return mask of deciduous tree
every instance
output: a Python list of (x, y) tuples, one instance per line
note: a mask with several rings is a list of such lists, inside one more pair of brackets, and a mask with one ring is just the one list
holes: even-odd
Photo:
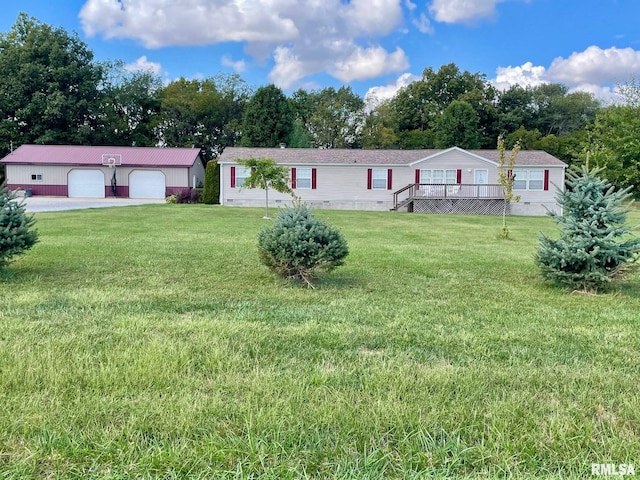
[(454, 100), (447, 106), (442, 114), (437, 120), (434, 128), (435, 142), (436, 148), (447, 148), (455, 146), (466, 149), (476, 149), (480, 147), (480, 140), (478, 132), (478, 118), (473, 107), (466, 102), (458, 100)]
[(504, 190), (503, 223), (500, 236), (505, 239), (508, 239), (510, 233), (506, 223), (507, 210), (511, 201), (519, 202), (520, 197), (513, 194), (513, 186), (515, 181), (515, 177), (513, 173), (516, 157), (520, 150), (520, 145), (517, 141), (510, 153), (508, 159), (506, 157), (506, 150), (504, 140), (501, 135), (498, 139), (497, 147), (499, 152), (498, 169), (498, 182), (503, 186)]
[(0, 128), (0, 143), (5, 150), (11, 141), (16, 145), (27, 143), (50, 144), (83, 144), (88, 142), (97, 126), (99, 97), (98, 87), (103, 75), (102, 67), (94, 61), (92, 52), (77, 34), (68, 34), (63, 28), (55, 28), (25, 14), (20, 14), (16, 22), (8, 33), (0, 33), (0, 117), (2, 121)]
[(265, 190), (265, 219), (269, 219), (269, 198), (268, 194), (270, 188), (282, 193), (289, 193), (294, 194), (288, 183), (289, 175), (289, 170), (282, 166), (277, 165), (275, 160), (267, 158), (255, 158), (238, 160), (238, 164), (250, 169), (250, 174), (245, 180), (242, 188), (259, 188)]
[(342, 87), (336, 91), (332, 86), (317, 92), (313, 92), (308, 96), (312, 106), (311, 114), (308, 118), (307, 128), (311, 136), (314, 147), (327, 148), (356, 148), (361, 146), (361, 135), (365, 117), (364, 108), (364, 100), (352, 91), (351, 87)]
[(104, 128), (97, 129), (91, 143), (108, 145), (143, 146), (155, 146), (158, 142), (158, 127), (161, 121), (161, 95), (163, 86), (161, 78), (149, 71), (140, 71), (130, 72), (125, 69), (122, 61), (103, 64), (106, 74), (101, 86), (100, 111), (100, 122)]
[(282, 143), (288, 144), (293, 127), (294, 115), (288, 100), (281, 89), (272, 84), (265, 87), (258, 88), (253, 96), (248, 102), (244, 114), (242, 129), (242, 144), (251, 147), (275, 147)]
[(163, 145), (175, 147), (200, 147), (207, 162), (222, 153), (225, 147), (235, 145), (239, 140), (244, 107), (250, 95), (250, 90), (239, 76), (218, 76), (200, 80), (187, 80), (183, 78), (170, 83), (162, 90), (162, 121), (158, 128), (159, 142)]

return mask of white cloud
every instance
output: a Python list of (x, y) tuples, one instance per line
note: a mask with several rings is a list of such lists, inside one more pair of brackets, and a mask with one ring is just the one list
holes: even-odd
[(272, 70), (269, 75), (270, 80), (275, 84), (284, 88), (288, 88), (295, 84), (298, 80), (307, 75), (315, 72), (308, 70), (293, 51), (286, 47), (276, 47), (274, 54), (275, 66)]
[(614, 101), (616, 97), (615, 84), (627, 81), (635, 76), (640, 69), (640, 52), (629, 48), (619, 49), (615, 47), (605, 49), (595, 46), (590, 46), (582, 52), (574, 52), (567, 58), (558, 57), (554, 59), (549, 67), (535, 66), (530, 61), (520, 66), (498, 67), (496, 71), (496, 77), (492, 82), (498, 89), (506, 89), (513, 85), (518, 84), (522, 86), (535, 86), (545, 83), (562, 83), (568, 86), (571, 91), (584, 91), (592, 93), (597, 98), (606, 103)]
[(417, 27), (420, 32), (426, 34), (434, 34), (435, 31), (431, 22), (427, 16), (423, 12), (419, 18), (415, 18), (412, 20), (413, 24)]
[(410, 0), (405, 0), (404, 3), (408, 10), (411, 11), (415, 10), (417, 7), (417, 5)]
[(640, 52), (629, 48), (619, 49), (615, 47), (605, 49), (595, 46), (591, 46), (582, 52), (575, 52), (567, 59), (560, 57), (554, 59), (549, 69), (549, 76), (555, 81), (562, 82), (567, 84), (588, 83), (598, 84), (607, 83), (614, 83), (627, 80), (640, 71)]
[(356, 48), (348, 58), (336, 62), (330, 72), (335, 77), (344, 82), (350, 82), (354, 80), (361, 80), (377, 77), (389, 71), (402, 71), (409, 67), (409, 63), (404, 51), (398, 48), (391, 54), (381, 47), (375, 47), (366, 49)]
[(493, 17), (495, 14), (495, 9), (496, 5), (505, 0), (433, 0), (429, 6), (429, 12), (436, 21), (444, 23), (469, 23), (479, 19)]
[(542, 66), (534, 66), (531, 62), (527, 62), (523, 65), (514, 67), (510, 66), (506, 67), (498, 67), (496, 70), (496, 78), (491, 82), (499, 89), (507, 89), (511, 86), (517, 84), (523, 87), (531, 86), (532, 87), (549, 82), (545, 79), (546, 73), (546, 68)]
[(593, 94), (594, 97), (600, 100), (605, 104), (611, 104), (619, 99), (616, 88), (612, 86), (607, 86), (591, 84), (580, 84), (570, 88), (569, 93), (578, 92), (587, 92)]
[(394, 97), (400, 89), (421, 78), (422, 77), (409, 73), (404, 73), (398, 77), (394, 83), (383, 86), (377, 86), (369, 88), (369, 89), (365, 95), (365, 100), (369, 108), (373, 108), (380, 103), (386, 100), (388, 100)]
[[(88, 36), (100, 35), (106, 38), (133, 38), (149, 49), (169, 46), (208, 45), (226, 42), (245, 42), (245, 52), (260, 62), (270, 58), (276, 63), (269, 76), (279, 87), (288, 88), (306, 76), (320, 72), (327, 72), (341, 79), (364, 79), (383, 74), (399, 72), (409, 63), (403, 50), (385, 51), (376, 40), (402, 27), (404, 21), (402, 4), (411, 5), (410, 0), (267, 0), (195, 0), (170, 2), (166, 0), (86, 0), (79, 15), (83, 29)], [(227, 66), (231, 61), (237, 69), (243, 66), (227, 58)], [(428, 28), (428, 23), (422, 22), (423, 28)]]
[(201, 0), (194, 0), (187, 2), (159, 0), (87, 0), (80, 12), (79, 16), (83, 29), (87, 35), (92, 36), (100, 34), (107, 38), (133, 38), (139, 40), (146, 48), (158, 48), (167, 46), (203, 45), (227, 41), (284, 41), (296, 37), (299, 33), (292, 19), (282, 17), (277, 10), (272, 7), (274, 3), (285, 4), (289, 1), (258, 0), (250, 4), (243, 0), (217, 0), (213, 1)]
[(245, 71), (247, 67), (246, 62), (243, 60), (234, 61), (230, 56), (225, 55), (221, 59), (221, 65), (232, 68), (236, 73), (241, 73)]
[(162, 72), (162, 67), (160, 63), (154, 62), (149, 61), (146, 56), (140, 56), (135, 62), (129, 63), (124, 66), (125, 70), (131, 72), (141, 71), (148, 72), (158, 75)]

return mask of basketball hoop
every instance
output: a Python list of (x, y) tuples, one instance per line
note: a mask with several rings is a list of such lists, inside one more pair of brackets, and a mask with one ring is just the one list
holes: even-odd
[(121, 154), (102, 154), (102, 164), (108, 167), (111, 173), (111, 181), (112, 193), (114, 197), (117, 196), (117, 190), (116, 167), (122, 164), (122, 159)]
[(122, 165), (122, 158), (121, 154), (102, 154), (102, 165), (108, 166), (110, 168), (114, 168), (118, 166)]

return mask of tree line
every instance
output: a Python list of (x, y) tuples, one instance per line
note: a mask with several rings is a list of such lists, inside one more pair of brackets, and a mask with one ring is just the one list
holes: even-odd
[(624, 187), (640, 182), (640, 88), (633, 80), (623, 86), (624, 103), (605, 106), (587, 92), (571, 92), (563, 84), (545, 84), (534, 87), (513, 86), (503, 91), (496, 89), (483, 74), (461, 71), (454, 63), (424, 70), (420, 79), (404, 87), (391, 100), (364, 99), (347, 86), (307, 91), (301, 88), (288, 96), (275, 85), (252, 87), (237, 74), (221, 74), (207, 79), (180, 79), (167, 83), (150, 71), (129, 72), (122, 61), (99, 62), (77, 34), (45, 24), (23, 13), (8, 32), (0, 34), (0, 155), (22, 144), (71, 144), (200, 147), (207, 161), (216, 157), (228, 146), (274, 147), (281, 144), (301, 148), (348, 148), (387, 149), (447, 148), (455, 145), (467, 149), (495, 148), (500, 135), (510, 149), (518, 140), (523, 149), (542, 149), (569, 163), (586, 160), (604, 167), (609, 180)]

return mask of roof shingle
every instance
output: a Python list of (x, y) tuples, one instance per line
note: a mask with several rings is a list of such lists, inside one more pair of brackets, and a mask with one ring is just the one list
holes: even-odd
[[(270, 158), (281, 164), (352, 164), (375, 165), (409, 165), (415, 162), (446, 151), (433, 149), (409, 150), (380, 150), (344, 149), (264, 148), (227, 147), (219, 159), (220, 163), (235, 162), (241, 159), (254, 158)], [(516, 164), (520, 166), (567, 166), (564, 162), (543, 151), (531, 150), (521, 150), (516, 157)], [(461, 150), (496, 163), (499, 157), (499, 150)]]

